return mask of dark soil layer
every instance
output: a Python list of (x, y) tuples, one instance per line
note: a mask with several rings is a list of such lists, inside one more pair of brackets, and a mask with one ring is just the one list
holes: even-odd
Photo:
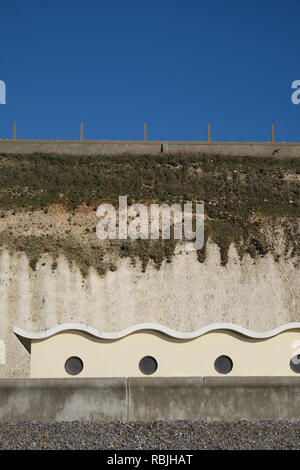
[[(71, 214), (84, 204), (94, 210), (101, 202), (110, 202), (117, 206), (119, 195), (128, 195), (128, 203), (139, 202), (175, 203), (196, 202), (205, 203), (205, 241), (209, 237), (219, 245), (222, 265), (228, 262), (228, 249), (231, 243), (235, 243), (241, 258), (246, 251), (254, 258), (270, 252), (277, 256), (272, 233), (281, 232), (284, 239), (285, 253), (299, 261), (300, 175), (300, 159), (280, 159), (197, 155), (147, 156), (63, 156), (34, 154), (29, 156), (17, 155), (0, 155), (0, 216), (5, 217), (6, 210), (45, 210), (53, 204), (62, 204)], [(71, 260), (77, 257), (69, 254), (82, 252), (79, 265), (84, 269), (93, 264), (90, 259), (96, 256), (85, 256), (86, 249), (71, 241), (62, 240), (58, 232), (56, 240), (50, 238), (46, 235), (36, 240), (31, 237), (21, 243), (31, 260), (37, 259), (42, 252), (48, 252), (55, 258), (58, 252), (62, 252)], [(158, 269), (164, 259), (170, 260), (176, 243), (167, 244), (161, 249), (158, 243), (138, 240), (133, 243), (122, 243), (118, 248), (119, 255), (142, 259), (143, 270), (151, 258)], [(0, 237), (0, 242), (3, 246), (16, 247), (16, 236), (13, 231)], [(199, 261), (205, 261), (205, 247), (197, 253)], [(98, 271), (103, 270), (100, 263)]]

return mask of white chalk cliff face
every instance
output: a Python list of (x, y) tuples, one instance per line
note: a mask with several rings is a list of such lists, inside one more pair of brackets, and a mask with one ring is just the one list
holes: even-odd
[(53, 260), (46, 254), (39, 259), (35, 271), (31, 270), (25, 253), (10, 254), (4, 250), (0, 256), (0, 339), (2, 346), (0, 366), (0, 377), (24, 377), (30, 375), (30, 356), (13, 332), (14, 326), (29, 332), (41, 332), (65, 323), (80, 323), (103, 332), (117, 332), (141, 323), (153, 323), (165, 326), (179, 332), (191, 332), (215, 323), (232, 323), (252, 331), (265, 332), (289, 323), (300, 321), (300, 272), (292, 258), (275, 261), (271, 254), (253, 259), (247, 254), (240, 260), (234, 246), (230, 248), (228, 265), (221, 267), (219, 249), (215, 244), (208, 244), (205, 263), (199, 262), (195, 251), (188, 251), (179, 245), (171, 263), (164, 262), (159, 270), (149, 265), (145, 273), (141, 272), (140, 266), (133, 267), (127, 258), (120, 259), (116, 270), (100, 277), (92, 267), (86, 279), (82, 277), (80, 270), (61, 255), (57, 260), (57, 267), (54, 271), (51, 267)]

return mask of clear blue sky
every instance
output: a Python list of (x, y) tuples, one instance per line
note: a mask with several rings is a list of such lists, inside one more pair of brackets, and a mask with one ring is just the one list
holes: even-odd
[(300, 0), (133, 0), (38, 1), (32, 0), (0, 0), (0, 80), (5, 80), (7, 87), (7, 105), (0, 105), (0, 138), (12, 137), (13, 120), (17, 122), (17, 138), (78, 139), (80, 130), (80, 121), (84, 121), (84, 137), (88, 139), (143, 139), (143, 123), (147, 121), (149, 140), (205, 140), (207, 136), (207, 122), (211, 123), (213, 140), (269, 140), (271, 123), (275, 123), (277, 140), (300, 141), (300, 106), (291, 103), (291, 82), (300, 78)]

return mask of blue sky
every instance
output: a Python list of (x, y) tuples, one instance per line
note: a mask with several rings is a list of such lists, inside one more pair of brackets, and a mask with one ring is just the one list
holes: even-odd
[(277, 140), (300, 141), (300, 106), (291, 103), (291, 83), (300, 78), (300, 0), (205, 0), (130, 0), (40, 1), (0, 0), (0, 79), (7, 83), (7, 105), (0, 105), (0, 138), (12, 137), (13, 122), (17, 121), (17, 138), (78, 139), (80, 131), (80, 122), (84, 121), (84, 138), (91, 139), (143, 140), (143, 123), (147, 122), (149, 140), (205, 140), (207, 136), (207, 122), (211, 124), (213, 140), (270, 140), (271, 124), (275, 124)]

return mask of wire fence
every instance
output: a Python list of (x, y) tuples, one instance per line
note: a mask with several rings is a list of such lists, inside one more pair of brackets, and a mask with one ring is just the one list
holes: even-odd
[[(189, 129), (184, 132), (180, 133), (176, 130), (168, 128), (168, 129), (151, 130), (148, 125), (144, 122), (143, 135), (143, 140), (136, 139), (136, 141), (142, 141), (146, 142), (155, 141), (175, 142), (178, 141), (182, 142), (186, 141), (203, 142), (211, 143), (212, 142), (276, 142), (275, 133), (275, 128), (274, 123), (270, 125), (268, 132), (264, 132), (264, 137), (254, 140), (250, 138), (248, 129), (244, 128), (235, 129), (235, 132), (230, 132), (229, 138), (223, 139), (216, 139), (216, 131), (211, 124), (207, 124), (206, 130), (199, 131), (199, 129)], [(111, 139), (85, 139), (85, 134), (84, 123), (81, 121), (78, 136), (78, 140), (82, 141), (87, 140), (109, 140)], [(17, 140), (17, 123), (13, 122), (13, 140)], [(234, 135), (239, 135), (241, 138), (234, 138)], [(118, 140), (123, 140), (121, 139), (112, 139), (110, 141)], [(227, 133), (224, 130), (221, 134)], [(218, 133), (220, 134), (220, 129), (218, 129)], [(32, 140), (40, 140), (38, 139), (29, 139)], [(199, 136), (199, 138), (195, 138), (195, 136)], [(278, 143), (281, 140), (277, 140)]]

